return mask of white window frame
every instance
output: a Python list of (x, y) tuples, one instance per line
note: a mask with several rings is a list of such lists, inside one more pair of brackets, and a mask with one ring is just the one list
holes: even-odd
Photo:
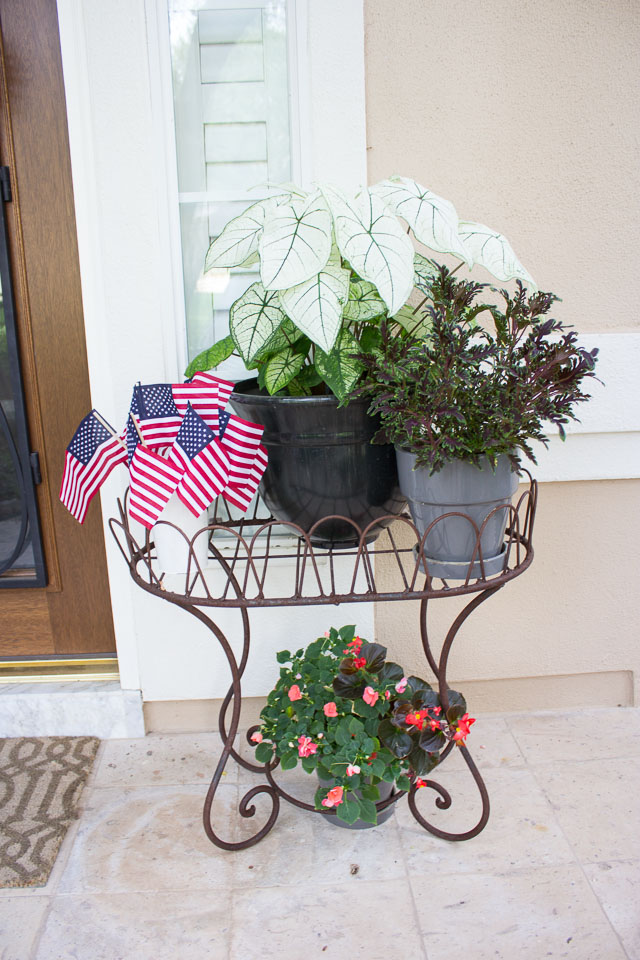
[[(362, 3), (339, 0), (323, 0), (322, 9), (308, 0), (287, 0), (287, 27), (290, 85), (290, 120), (293, 181), (307, 187), (314, 181), (327, 180), (354, 190), (367, 183), (364, 69), (364, 24)], [(156, 157), (162, 158), (157, 183), (158, 206), (167, 238), (166, 257), (171, 263), (171, 288), (166, 291), (174, 321), (174, 344), (177, 354), (179, 373), (187, 367), (186, 320), (179, 211), (168, 8), (167, 0), (145, 0), (148, 38), (152, 117)], [(249, 7), (257, 5), (255, 0), (228, 0), (228, 6)], [(335, 103), (340, 103), (339, 117), (335, 110)]]

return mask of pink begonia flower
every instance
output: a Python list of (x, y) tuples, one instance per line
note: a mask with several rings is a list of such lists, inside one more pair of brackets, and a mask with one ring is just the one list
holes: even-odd
[(407, 677), (403, 677), (395, 686), (395, 689), (397, 693), (401, 694), (405, 691), (408, 681)]
[(337, 717), (337, 707), (335, 702), (328, 702), (323, 706), (323, 711), (326, 717)]
[(312, 742), (311, 738), (303, 736), (299, 736), (298, 741), (299, 746), (298, 751), (300, 757), (308, 757), (317, 752), (317, 745)]
[(384, 694), (386, 700), (389, 700), (390, 698), (390, 693), (387, 689)]
[(251, 736), (251, 740), (256, 743), (258, 743), (262, 742), (263, 738), (263, 736), (259, 731), (255, 731)]
[(346, 771), (346, 775), (349, 777), (360, 773), (361, 769), (358, 765), (348, 764)]
[(372, 688), (371, 686), (367, 686), (364, 691), (363, 696), (363, 700), (369, 705), (374, 706), (379, 697), (379, 693)]
[(343, 802), (343, 786), (336, 786), (329, 791), (326, 798), (322, 801), (322, 805), (326, 807), (333, 807), (338, 805)]
[(329, 631), (325, 631), (324, 635), (326, 639), (330, 637), (330, 635)]
[(288, 694), (290, 701), (296, 701), (302, 698), (302, 695), (299, 687), (296, 683), (290, 687)]

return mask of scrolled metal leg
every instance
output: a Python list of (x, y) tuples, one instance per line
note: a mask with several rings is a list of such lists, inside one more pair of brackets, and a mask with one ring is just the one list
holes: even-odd
[[(496, 586), (485, 590), (475, 596), (458, 615), (446, 635), (438, 662), (431, 649), (427, 627), (427, 598), (421, 600), (420, 619), (421, 639), (426, 658), (438, 681), (440, 698), (445, 715), (449, 706), (447, 675), (448, 656), (458, 631), (469, 615), (483, 602), (495, 593), (501, 586)], [(482, 777), (466, 746), (462, 745), (458, 747), (479, 791), (482, 805), (481, 814), (476, 824), (465, 832), (455, 833), (443, 830), (430, 823), (418, 810), (416, 800), (417, 788), (414, 783), (409, 793), (408, 802), (412, 815), (423, 828), (439, 838), (451, 841), (462, 841), (477, 836), (484, 828), (488, 822), (490, 811), (489, 795)], [(419, 789), (431, 789), (436, 793), (435, 806), (442, 810), (450, 809), (453, 802), (449, 791), (435, 780), (423, 778), (425, 786)], [(440, 764), (454, 748), (454, 743), (450, 742), (442, 753)]]
[(223, 749), (206, 796), (203, 808), (203, 822), (205, 833), (211, 842), (222, 849), (229, 850), (241, 850), (258, 843), (271, 830), (277, 819), (279, 811), (279, 796), (270, 784), (262, 784), (252, 788), (240, 799), (239, 810), (241, 817), (248, 819), (255, 815), (255, 806), (250, 802), (260, 794), (266, 794), (271, 801), (271, 809), (266, 822), (253, 836), (241, 841), (223, 840), (215, 831), (212, 821), (212, 805), (223, 773), (230, 755), (249, 768), (264, 772), (265, 767), (256, 767), (241, 760), (233, 747), (238, 730), (241, 708), (241, 678), (244, 668), (248, 651), (248, 618), (245, 622), (245, 640), (242, 659), (239, 666), (227, 638), (217, 625), (199, 609), (178, 599), (172, 598), (176, 604), (190, 613), (203, 623), (217, 638), (226, 656), (232, 676), (231, 688), (223, 704), (223, 715), (231, 701), (233, 705), (229, 730), (223, 734)]

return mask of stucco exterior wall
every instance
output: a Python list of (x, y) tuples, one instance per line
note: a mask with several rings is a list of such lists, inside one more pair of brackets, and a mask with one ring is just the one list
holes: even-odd
[[(622, 333), (635, 345), (640, 325), (635, 295), (640, 199), (637, 152), (640, 106), (637, 95), (640, 20), (635, 4), (622, 0), (603, 5), (572, 0), (471, 4), (461, 0), (403, 0), (391, 9), (385, 0), (365, 0), (365, 46), (369, 183), (396, 172), (413, 177), (453, 202), (464, 219), (475, 219), (502, 231), (542, 289), (555, 291), (563, 299), (556, 314), (585, 334)], [(600, 703), (631, 703), (640, 675), (639, 629), (640, 625), (638, 530), (640, 480), (588, 481), (580, 482), (541, 484), (534, 567), (475, 612), (461, 633), (451, 661), (451, 680), (462, 682), (483, 709), (494, 710)], [(377, 636), (403, 665), (417, 669), (417, 605), (390, 604), (377, 610)], [(445, 603), (433, 603), (435, 635), (445, 626)], [(594, 456), (592, 477), (599, 476)]]
[(575, 0), (495, 1), (479, 4), (458, 0), (403, 0), (390, 6), (387, 0), (365, 0), (365, 52), (369, 183), (395, 172), (414, 177), (453, 203), (463, 218), (479, 221), (501, 230), (543, 290), (552, 290), (564, 300), (558, 312), (581, 331), (639, 330), (640, 322), (635, 293), (640, 207), (640, 179), (638, 175), (638, 131), (640, 127), (637, 51), (640, 45), (640, 16), (633, 0), (613, 0), (606, 4)]

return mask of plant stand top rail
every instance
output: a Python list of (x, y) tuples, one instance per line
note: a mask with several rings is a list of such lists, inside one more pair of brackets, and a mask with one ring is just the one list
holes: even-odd
[[(221, 497), (216, 503), (212, 521), (190, 538), (171, 523), (185, 556), (185, 573), (166, 574), (159, 563), (151, 531), (142, 531), (145, 539), (137, 539), (131, 528), (125, 502), (118, 501), (119, 517), (110, 519), (110, 527), (135, 582), (146, 591), (176, 602), (201, 607), (253, 608), (279, 606), (296, 606), (432, 598), (467, 594), (502, 585), (525, 571), (533, 560), (532, 535), (537, 499), (537, 483), (528, 474), (529, 484), (512, 505), (495, 509), (508, 511), (503, 563), (498, 573), (486, 576), (481, 546), (482, 528), (476, 528), (476, 550), (462, 578), (450, 581), (430, 575), (428, 558), (430, 538), (444, 517), (434, 523), (421, 538), (409, 515), (388, 516), (388, 525), (375, 542), (367, 544), (368, 528), (361, 529), (354, 524), (354, 546), (348, 549), (321, 549), (311, 543), (323, 520), (308, 532), (290, 523), (282, 523), (271, 517), (260, 517), (257, 505), (250, 518), (233, 519)], [(208, 559), (206, 566), (198, 560), (196, 542), (201, 538), (207, 539)], [(384, 559), (384, 586), (379, 586), (375, 558)], [(407, 535), (402, 528), (408, 528), (410, 546), (405, 546)]]

